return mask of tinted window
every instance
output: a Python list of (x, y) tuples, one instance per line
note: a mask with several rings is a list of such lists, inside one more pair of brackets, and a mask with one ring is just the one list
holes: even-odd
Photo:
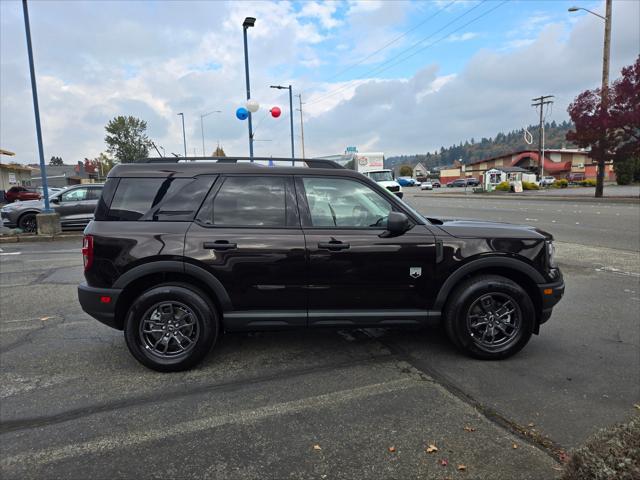
[(86, 200), (87, 196), (87, 188), (78, 188), (63, 193), (61, 196), (61, 202), (73, 202), (82, 201)]
[[(179, 197), (179, 193), (195, 182), (195, 179), (179, 178), (121, 178), (109, 209), (108, 220), (132, 221), (141, 220), (189, 220), (193, 216), (206, 192), (202, 193), (201, 189), (189, 196), (189, 205), (185, 206), (184, 201), (173, 204), (172, 200)], [(175, 218), (171, 218), (174, 212), (178, 213)], [(166, 208), (168, 213), (163, 212), (161, 208)]]
[(89, 187), (86, 199), (89, 200), (97, 200), (100, 198), (101, 194), (102, 188), (94, 187)]
[(285, 178), (281, 177), (246, 177), (229, 177), (225, 179), (213, 202), (213, 225), (220, 226), (246, 226), (283, 227), (287, 225), (287, 208)]
[(392, 209), (391, 204), (368, 186), (352, 180), (336, 178), (304, 178), (303, 182), (313, 227), (350, 227), (354, 228), (381, 227)]

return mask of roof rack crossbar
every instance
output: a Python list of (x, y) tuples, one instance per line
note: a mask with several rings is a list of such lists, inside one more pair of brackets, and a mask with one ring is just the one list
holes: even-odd
[[(251, 161), (250, 157), (161, 157), (141, 159), (138, 163), (173, 163), (197, 161), (205, 161), (214, 162), (222, 164), (235, 164), (239, 161)], [(254, 160), (267, 161), (275, 163), (277, 162), (305, 164), (310, 168), (324, 168), (341, 169), (346, 168), (331, 160), (323, 159), (302, 159), (280, 158), (254, 157)]]

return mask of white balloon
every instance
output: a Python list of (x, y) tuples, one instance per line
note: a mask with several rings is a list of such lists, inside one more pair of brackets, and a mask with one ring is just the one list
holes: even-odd
[(259, 109), (259, 104), (256, 100), (252, 99), (248, 99), (246, 103), (246, 108), (252, 113), (254, 113), (258, 111)]

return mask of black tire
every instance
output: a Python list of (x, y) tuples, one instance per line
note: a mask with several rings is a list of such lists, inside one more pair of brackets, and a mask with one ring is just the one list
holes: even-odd
[(37, 222), (35, 213), (26, 213), (21, 216), (18, 221), (18, 227), (25, 232), (32, 233), (37, 233)]
[[(219, 321), (215, 307), (203, 292), (189, 284), (173, 283), (156, 286), (144, 292), (131, 305), (124, 324), (124, 334), (127, 345), (131, 353), (140, 363), (153, 370), (164, 372), (173, 372), (187, 370), (199, 363), (207, 354), (216, 342), (219, 330)], [(159, 350), (166, 346), (164, 353), (154, 350), (153, 342)], [(156, 328), (148, 331), (151, 324), (155, 324)], [(180, 352), (183, 342), (187, 345)], [(173, 327), (182, 322), (182, 327)], [(170, 310), (166, 305), (172, 305)], [(166, 316), (162, 321), (162, 315)], [(155, 315), (156, 319), (151, 318)]]
[[(530, 297), (520, 285), (510, 279), (496, 275), (479, 275), (466, 280), (453, 291), (446, 306), (444, 324), (448, 337), (458, 348), (474, 358), (489, 360), (503, 359), (512, 356), (523, 348), (531, 338), (536, 320), (534, 307)], [(489, 338), (496, 341), (495, 346), (487, 345)], [(496, 308), (492, 313), (487, 313), (492, 311), (490, 304)], [(513, 305), (513, 312), (507, 314)], [(496, 313), (504, 314), (500, 318)], [(500, 344), (501, 338), (504, 343)], [(483, 320), (486, 325), (482, 325)]]

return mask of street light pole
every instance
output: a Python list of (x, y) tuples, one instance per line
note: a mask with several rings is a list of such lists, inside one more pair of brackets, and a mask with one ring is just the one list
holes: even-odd
[[(252, 17), (246, 17), (243, 23), (244, 56), (245, 62), (246, 91), (247, 95), (247, 100), (251, 99), (250, 94), (249, 64), (248, 61), (247, 33), (247, 29), (253, 27), (256, 19)], [(248, 115), (249, 143), (250, 162), (253, 162), (253, 141), (252, 118), (252, 114), (249, 110)]]
[(281, 85), (273, 86), (273, 85), (269, 88), (282, 89), (289, 89), (290, 117), (290, 128), (291, 152), (292, 164), (295, 164), (294, 160), (295, 158), (294, 139), (293, 116), (292, 93), (292, 87), (290, 84), (288, 87), (280, 86)]
[(187, 156), (187, 150), (186, 139), (185, 130), (184, 117), (184, 113), (178, 113), (177, 115), (182, 117), (182, 124), (183, 136), (184, 154), (185, 159)]
[[(600, 15), (588, 9), (580, 7), (570, 7), (567, 11), (572, 12), (583, 10), (604, 20), (605, 24), (604, 34), (603, 57), (601, 92), (601, 111), (608, 111), (608, 97), (609, 75), (610, 53), (611, 32), (612, 10), (612, 0), (605, 0), (605, 16)], [(603, 190), (605, 167), (605, 152), (603, 147), (598, 163), (598, 169), (597, 173), (595, 197), (599, 198), (603, 196)]]
[(203, 123), (203, 119), (208, 116), (214, 113), (221, 113), (221, 111), (219, 110), (215, 110), (201, 115), (201, 124), (202, 144), (202, 155), (206, 157), (205, 148), (204, 130)]
[(40, 167), (44, 199), (44, 208), (43, 213), (52, 213), (53, 211), (50, 206), (48, 188), (48, 184), (44, 157), (42, 136), (36, 80), (31, 38), (29, 16), (28, 11), (27, 0), (22, 0), (26, 35), (30, 74), (32, 90), (33, 103), (35, 118)]

